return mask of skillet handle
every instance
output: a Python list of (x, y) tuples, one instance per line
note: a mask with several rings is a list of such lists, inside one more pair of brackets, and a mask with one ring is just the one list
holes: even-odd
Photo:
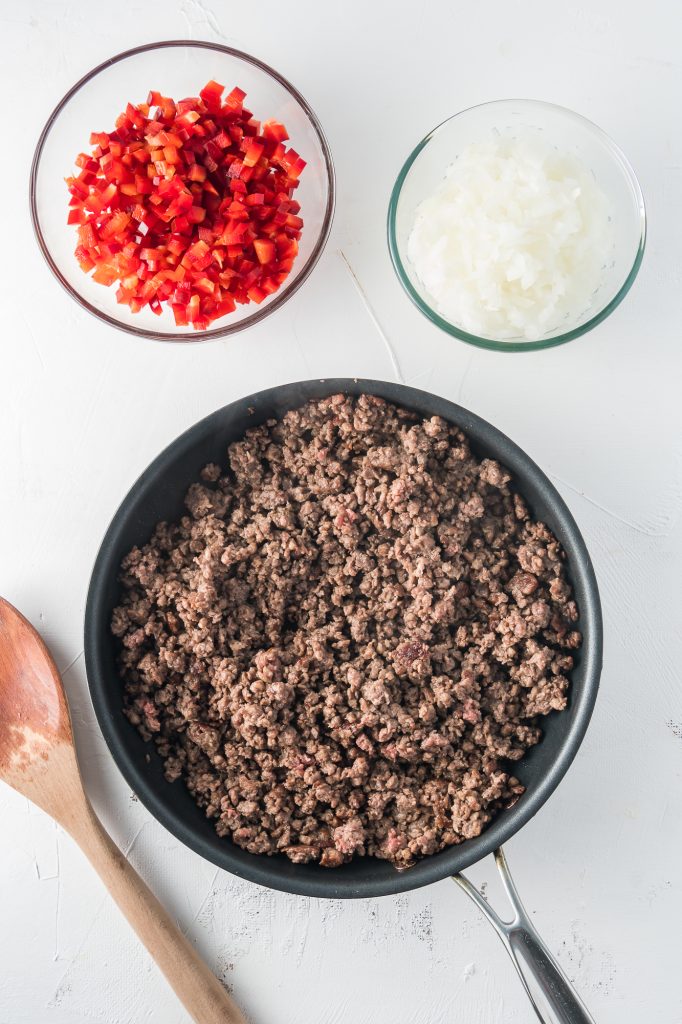
[(519, 897), (507, 864), (503, 849), (495, 850), (495, 860), (514, 913), (512, 921), (503, 921), (466, 877), (460, 873), (452, 878), (477, 905), (495, 929), (512, 959), (527, 994), (538, 1018), (544, 1024), (594, 1024), (594, 1020), (563, 973), (530, 920)]

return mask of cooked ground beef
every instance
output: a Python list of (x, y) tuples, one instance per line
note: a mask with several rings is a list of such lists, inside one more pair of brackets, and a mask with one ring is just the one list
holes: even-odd
[(524, 789), (509, 769), (541, 736), (537, 717), (565, 707), (573, 651), (582, 640), (574, 625), (579, 615), (564, 573), (564, 551), (545, 525), (531, 521), (524, 502), (510, 487), (510, 475), (498, 462), (473, 456), (464, 433), (437, 416), (425, 421), (374, 396), (348, 398), (340, 394), (305, 406), (250, 430), (227, 451), (230, 470), (209, 464), (185, 497), (188, 514), (175, 524), (159, 523), (149, 544), (126, 555), (122, 567), (123, 600), (113, 613), (112, 630), (120, 640), (120, 669), (125, 685), (125, 713), (146, 739), (155, 738), (169, 780), (182, 779), (221, 834), (254, 854), (284, 853), (294, 861), (336, 866), (356, 855), (374, 855), (405, 869), (419, 858), (478, 835), (496, 812), (514, 803)]

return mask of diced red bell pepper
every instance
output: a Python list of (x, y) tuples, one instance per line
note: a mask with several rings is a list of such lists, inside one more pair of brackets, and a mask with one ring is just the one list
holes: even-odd
[(176, 118), (175, 125), (178, 128), (183, 128), (189, 131), (195, 123), (200, 120), (200, 115), (196, 110), (190, 109)]
[(81, 208), (75, 208), (70, 211), (68, 215), (67, 222), (70, 225), (77, 225), (84, 224), (87, 219), (87, 213)]
[(275, 244), (272, 240), (259, 238), (254, 240), (254, 247), (259, 263), (264, 264), (270, 263), (275, 259), (276, 249)]
[(278, 142), (283, 142), (289, 139), (286, 129), (283, 124), (275, 120), (269, 120), (263, 123), (263, 136), (267, 139), (273, 139)]
[(263, 144), (256, 141), (250, 141), (246, 147), (243, 162), (246, 167), (254, 167), (258, 162), (263, 152)]
[(303, 224), (298, 203), (291, 198), (305, 161), (282, 144), (288, 137), (283, 124), (272, 119), (261, 124), (243, 105), (246, 93), (235, 87), (223, 101), (223, 86), (211, 80), (198, 95), (175, 102), (153, 90), (144, 104), (127, 104), (112, 133), (94, 132), (90, 137), (91, 152), (77, 155), (78, 174), (65, 179), (70, 194), (68, 222), (79, 227), (75, 256), (84, 272), (93, 271), (93, 280), (106, 285), (117, 283), (116, 298), (134, 313), (147, 306), (158, 316), (170, 304), (177, 325), (203, 330), (213, 321), (234, 311), (236, 303), (261, 302), (280, 287), (293, 265)]
[(237, 109), (241, 110), (246, 93), (238, 87), (234, 87), (225, 99), (225, 105), (229, 108)]
[(221, 98), (225, 87), (212, 79), (200, 92), (200, 97), (209, 107), (220, 108)]
[(92, 276), (95, 282), (108, 286), (112, 284), (116, 281), (117, 277), (116, 271), (113, 267), (100, 264), (95, 270)]

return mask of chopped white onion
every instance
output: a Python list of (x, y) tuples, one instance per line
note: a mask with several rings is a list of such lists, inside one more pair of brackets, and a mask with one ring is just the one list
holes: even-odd
[(469, 145), (458, 156), (433, 194), (419, 204), (408, 242), (408, 258), (439, 314), (469, 333), (497, 340), (537, 340), (576, 323), (591, 306), (603, 280), (605, 268), (614, 244), (608, 201), (589, 170), (575, 156), (560, 152), (540, 139), (502, 137), (494, 141)]

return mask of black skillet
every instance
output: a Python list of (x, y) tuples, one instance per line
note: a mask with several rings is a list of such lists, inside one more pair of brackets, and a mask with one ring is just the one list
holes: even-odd
[[(575, 756), (586, 731), (596, 699), (602, 662), (602, 622), (597, 584), (587, 549), (575, 522), (558, 492), (537, 465), (512, 441), (486, 421), (441, 397), (400, 385), (370, 380), (328, 379), (282, 385), (238, 400), (200, 421), (175, 440), (149, 466), (127, 494), (105, 534), (92, 574), (85, 616), (85, 655), (90, 691), (99, 724), (120, 771), (150, 812), (183, 843), (216, 865), (246, 879), (282, 891), (316, 897), (345, 898), (373, 897), (399, 893), (453, 876), (491, 921), (508, 949), (540, 1019), (565, 1024), (587, 1024), (592, 1021), (527, 918), (514, 889), (500, 848), (536, 813), (558, 785)], [(425, 859), (406, 871), (398, 872), (388, 862), (362, 857), (336, 869), (294, 864), (284, 857), (255, 856), (220, 838), (181, 783), (166, 783), (161, 761), (153, 745), (144, 742), (122, 713), (122, 689), (115, 665), (116, 646), (108, 624), (119, 598), (118, 571), (121, 559), (132, 546), (146, 543), (157, 521), (178, 519), (183, 512), (183, 496), (206, 462), (225, 464), (226, 447), (252, 426), (285, 413), (310, 399), (336, 393), (373, 393), (425, 416), (439, 415), (466, 431), (477, 454), (494, 457), (512, 471), (514, 483), (534, 514), (551, 528), (567, 553), (568, 574), (578, 603), (583, 642), (573, 671), (568, 709), (543, 719), (543, 738), (513, 769), (527, 789), (515, 806), (501, 814), (480, 836)], [(460, 872), (493, 851), (514, 908), (514, 920), (503, 923)]]

